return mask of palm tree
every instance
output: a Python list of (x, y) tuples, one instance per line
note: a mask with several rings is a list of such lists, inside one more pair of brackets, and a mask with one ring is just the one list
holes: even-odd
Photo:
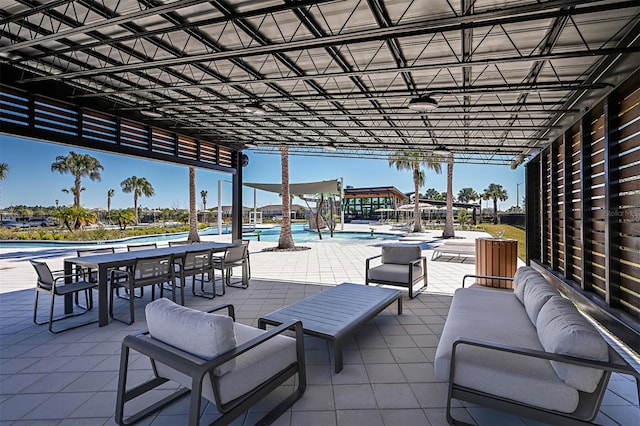
[(82, 177), (88, 177), (93, 181), (101, 181), (100, 171), (104, 169), (99, 160), (87, 154), (78, 154), (71, 150), (68, 156), (57, 156), (55, 161), (51, 166), (51, 171), (57, 171), (62, 174), (69, 173), (74, 176), (74, 189), (72, 192), (74, 196), (74, 206), (80, 207), (80, 194), (83, 189), (81, 181)]
[(465, 187), (460, 190), (457, 197), (460, 202), (464, 203), (468, 203), (472, 201), (479, 200), (480, 196), (473, 188), (469, 187)]
[(131, 223), (135, 223), (136, 219), (134, 212), (130, 209), (126, 209), (115, 212), (114, 217), (119, 226), (120, 230), (126, 230), (127, 224)]
[(289, 177), (288, 146), (281, 145), (279, 149), (281, 154), (282, 191), (282, 213), (283, 213), (281, 226), (278, 245), (278, 249), (291, 249), (295, 247), (292, 235), (291, 225), (290, 202)]
[(8, 164), (6, 163), (0, 163), (0, 181), (2, 181), (6, 178), (9, 168)]
[(154, 196), (154, 190), (150, 182), (144, 177), (140, 178), (133, 176), (128, 178), (121, 182), (121, 187), (124, 193), (129, 193), (133, 192), (134, 196), (134, 207), (133, 207), (135, 222), (137, 225), (138, 221), (138, 197), (142, 195), (149, 197)]
[(0, 163), (0, 181), (4, 180), (6, 178), (9, 167), (7, 163)]
[(111, 201), (115, 194), (115, 190), (113, 189), (109, 189), (107, 192), (107, 199), (108, 197), (107, 204), (107, 214), (109, 214), (111, 209)]
[(111, 201), (115, 194), (115, 190), (113, 189), (109, 189), (107, 192), (107, 217), (109, 221), (110, 224), (111, 222)]
[(206, 210), (207, 199), (208, 191), (204, 190), (201, 190), (200, 193), (201, 199), (202, 199), (204, 215), (205, 215), (203, 218), (203, 222), (208, 222), (206, 216), (208, 212)]
[(441, 199), (441, 195), (439, 191), (438, 191), (434, 188), (429, 188), (425, 193), (425, 198), (433, 200), (437, 200)]
[[(463, 203), (467, 203), (481, 199), (481, 197), (473, 188), (469, 187), (465, 187), (460, 190), (458, 194), (458, 200)], [(476, 209), (474, 206), (473, 211), (473, 220), (476, 221)], [(482, 206), (480, 206), (480, 219), (482, 215), (481, 208)]]
[(419, 168), (424, 164), (429, 169), (434, 170), (437, 174), (441, 173), (441, 165), (435, 156), (425, 157), (423, 153), (417, 152), (396, 152), (389, 160), (389, 167), (394, 166), (399, 170), (410, 170), (413, 172), (414, 190), (414, 227), (413, 232), (422, 232), (419, 204), (419, 188), (424, 185), (425, 177), (425, 173)]
[(453, 238), (455, 234), (453, 223), (453, 178), (454, 156), (453, 152), (449, 152), (447, 156), (447, 182), (446, 205), (446, 214), (445, 225), (443, 231), (443, 238)]
[(187, 241), (192, 242), (190, 243), (200, 242), (200, 239), (198, 233), (197, 210), (196, 203), (196, 194), (195, 171), (195, 167), (189, 167), (189, 231)]
[(96, 217), (94, 213), (84, 208), (73, 205), (75, 206), (66, 207), (55, 212), (53, 216), (60, 220), (67, 228), (70, 232), (74, 229), (78, 229), (88, 223), (96, 223)]
[(508, 194), (506, 190), (499, 184), (491, 183), (484, 191), (483, 198), (488, 200), (491, 199), (493, 200), (493, 223), (496, 224), (498, 223), (498, 215), (497, 206), (498, 200), (504, 201), (508, 198)]

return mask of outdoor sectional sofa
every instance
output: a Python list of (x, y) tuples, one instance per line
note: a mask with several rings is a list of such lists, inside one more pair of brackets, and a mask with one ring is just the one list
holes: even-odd
[(615, 371), (632, 375), (640, 385), (640, 376), (604, 339), (594, 326), (538, 272), (530, 267), (520, 267), (513, 278), (515, 290), (491, 289), (475, 286), (457, 289), (437, 348), (434, 366), (436, 376), (449, 383), (447, 406), (447, 420), (452, 424), (462, 424), (451, 416), (451, 399), (463, 400), (555, 424), (581, 424), (592, 421), (597, 414), (611, 373)]

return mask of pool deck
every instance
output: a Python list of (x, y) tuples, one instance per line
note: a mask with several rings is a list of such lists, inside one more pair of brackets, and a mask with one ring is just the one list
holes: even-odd
[[(446, 385), (434, 377), (433, 358), (454, 290), (460, 287), (463, 275), (476, 272), (473, 259), (444, 256), (436, 261), (430, 261), (439, 230), (428, 232), (395, 242), (421, 244), (428, 260), (429, 284), (426, 292), (411, 300), (404, 294), (404, 314), (399, 317), (393, 307), (386, 309), (345, 343), (344, 369), (340, 374), (333, 373), (333, 349), (325, 340), (305, 337), (308, 383), (304, 397), (276, 421), (276, 425), (445, 425)], [(75, 256), (75, 249), (0, 249), (0, 425), (42, 424), (71, 425), (113, 425), (120, 343), (126, 334), (145, 328), (144, 300), (137, 302), (136, 323), (130, 326), (113, 321), (106, 327), (91, 325), (56, 335), (49, 334), (45, 326), (36, 326), (31, 322), (35, 273), (27, 259), (36, 258), (47, 261), (53, 269), (61, 269), (64, 257)], [(192, 297), (188, 291), (185, 305), (200, 309), (223, 303), (235, 304), (238, 321), (255, 326), (260, 316), (342, 282), (364, 283), (365, 259), (380, 253), (380, 245), (395, 241), (331, 241), (327, 234), (322, 242), (299, 243), (311, 250), (291, 252), (262, 252), (263, 248), (274, 247), (276, 243), (251, 241), (250, 246), (252, 280), (248, 290), (228, 288), (226, 295), (211, 301)], [(638, 425), (640, 411), (635, 383), (626, 376), (614, 375), (596, 422), (603, 425)], [(454, 412), (473, 425), (536, 425), (540, 423), (471, 404), (456, 403)], [(169, 425), (184, 423), (188, 403), (182, 401), (145, 420), (140, 424)], [(252, 424), (269, 406), (271, 397), (234, 421), (234, 425)], [(204, 409), (204, 420), (210, 421), (218, 414), (209, 403)], [(486, 235), (473, 232), (456, 232), (457, 236), (471, 240)], [(136, 363), (136, 374), (142, 377), (149, 373), (148, 365)], [(344, 230), (368, 232), (371, 226), (353, 224)], [(206, 236), (205, 240), (228, 241), (230, 236)], [(376, 226), (376, 231), (391, 231), (383, 226)], [(123, 300), (118, 309), (127, 308)]]

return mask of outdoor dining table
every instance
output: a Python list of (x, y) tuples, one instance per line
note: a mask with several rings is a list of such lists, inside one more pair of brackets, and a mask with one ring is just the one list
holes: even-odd
[[(206, 250), (210, 249), (216, 252), (222, 252), (231, 247), (238, 245), (238, 243), (229, 243), (208, 242), (185, 245), (179, 245), (171, 247), (162, 247), (154, 249), (111, 253), (69, 258), (64, 259), (64, 267), (65, 275), (72, 274), (74, 266), (78, 266), (98, 271), (98, 323), (101, 327), (108, 324), (108, 272), (110, 269), (130, 266), (134, 264), (137, 259), (171, 254), (175, 256), (183, 255), (189, 251)], [(65, 312), (70, 313), (73, 309), (73, 302), (71, 297), (65, 297)]]

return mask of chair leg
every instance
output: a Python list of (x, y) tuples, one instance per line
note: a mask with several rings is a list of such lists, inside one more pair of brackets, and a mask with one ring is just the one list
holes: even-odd
[[(213, 272), (206, 274), (203, 272), (200, 276), (200, 293), (196, 293), (195, 288), (196, 282), (198, 280), (197, 276), (192, 276), (192, 294), (197, 297), (200, 297), (209, 299), (213, 299), (216, 297), (215, 282), (215, 277)], [(212, 292), (208, 293), (205, 289), (205, 275), (209, 276), (208, 277), (208, 281), (210, 281), (212, 285)]]

